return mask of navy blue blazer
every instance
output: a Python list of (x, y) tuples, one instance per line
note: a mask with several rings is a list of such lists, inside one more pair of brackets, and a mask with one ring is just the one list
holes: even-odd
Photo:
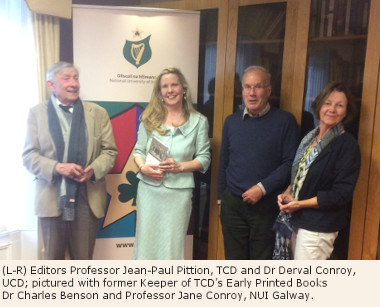
[(319, 208), (312, 208), (302, 209), (293, 213), (291, 220), (293, 226), (311, 231), (322, 232), (335, 232), (341, 230), (346, 224), (346, 209), (352, 198), (353, 192), (359, 175), (361, 160), (360, 150), (357, 142), (353, 136), (346, 132), (339, 136), (329, 144), (328, 144), (311, 165), (299, 194), (299, 200), (308, 199), (317, 196), (317, 199)]

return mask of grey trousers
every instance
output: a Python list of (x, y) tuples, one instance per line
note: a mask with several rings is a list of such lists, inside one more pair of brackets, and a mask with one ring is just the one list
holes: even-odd
[(92, 259), (95, 244), (97, 229), (98, 229), (99, 219), (94, 216), (88, 204), (80, 201), (76, 209), (74, 221), (63, 221), (61, 216), (55, 217), (39, 217), (40, 224), (43, 238), (46, 260), (65, 260), (66, 249), (68, 249), (71, 260), (87, 260)]

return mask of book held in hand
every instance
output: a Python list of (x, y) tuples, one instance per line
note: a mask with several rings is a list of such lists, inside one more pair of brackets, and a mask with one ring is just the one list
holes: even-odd
[(167, 152), (168, 148), (167, 144), (161, 141), (157, 138), (153, 136), (152, 141), (146, 159), (145, 164), (150, 165), (158, 165), (158, 164), (166, 159)]

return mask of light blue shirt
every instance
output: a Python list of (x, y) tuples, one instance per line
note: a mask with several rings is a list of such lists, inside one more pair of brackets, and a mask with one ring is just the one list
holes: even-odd
[[(174, 131), (163, 125), (163, 129), (167, 130), (167, 134), (162, 136), (157, 131), (153, 131), (150, 136), (146, 130), (142, 122), (139, 127), (137, 142), (136, 141), (134, 157), (138, 156), (146, 160), (146, 156), (151, 144), (153, 135), (157, 138), (168, 145), (167, 158), (172, 158), (177, 162), (183, 162), (195, 159), (201, 163), (203, 167), (202, 173), (206, 172), (210, 164), (211, 159), (210, 150), (210, 146), (208, 136), (208, 119), (199, 113), (191, 113), (188, 121), (181, 126), (175, 128)], [(168, 172), (164, 174), (163, 180), (156, 180), (144, 175), (139, 172), (137, 176), (139, 179), (150, 185), (158, 186), (162, 184), (168, 188), (194, 188), (194, 183), (193, 172), (186, 172), (176, 173)]]

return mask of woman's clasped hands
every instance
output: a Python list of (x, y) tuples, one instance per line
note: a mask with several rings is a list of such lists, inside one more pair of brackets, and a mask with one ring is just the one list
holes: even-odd
[(292, 213), (298, 210), (299, 209), (298, 204), (298, 202), (293, 198), (291, 194), (287, 193), (282, 193), (284, 194), (279, 194), (277, 198), (278, 202), (277, 201), (280, 211), (286, 213)]
[(168, 158), (156, 165), (147, 164), (142, 166), (140, 170), (143, 174), (144, 175), (152, 178), (158, 180), (162, 180), (165, 172), (169, 172), (178, 173), (183, 171), (183, 168), (181, 163), (177, 162), (172, 158)]

